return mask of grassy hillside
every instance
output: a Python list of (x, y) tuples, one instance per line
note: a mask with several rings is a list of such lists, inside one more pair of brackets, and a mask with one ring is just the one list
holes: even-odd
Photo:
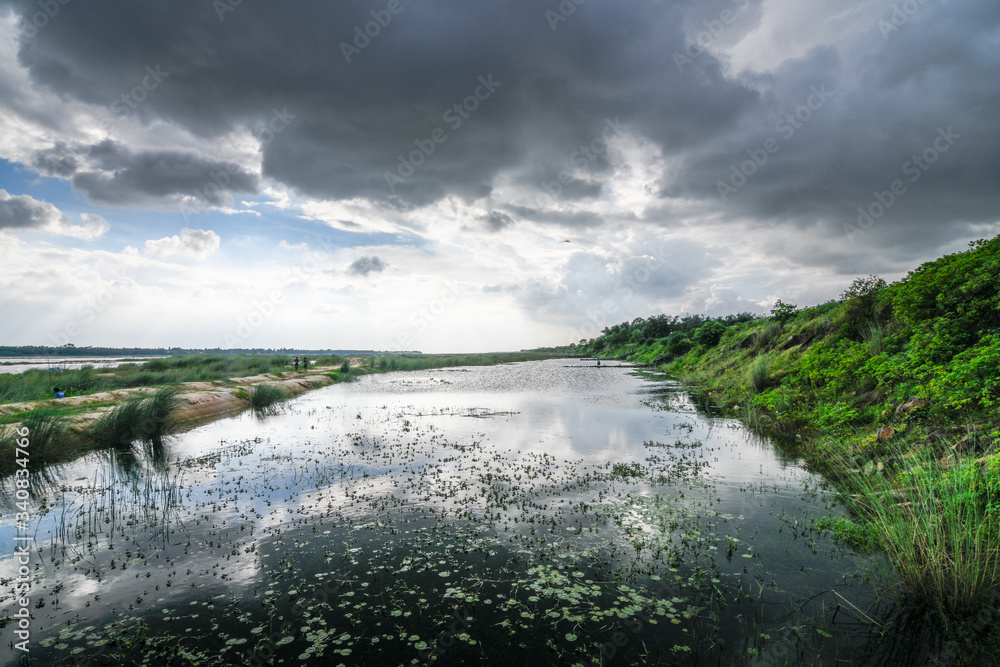
[(875, 277), (859, 278), (835, 301), (802, 310), (779, 302), (768, 318), (742, 316), (719, 320), (700, 318), (673, 319), (674, 328), (665, 335), (645, 336), (646, 319), (611, 327), (584, 348), (586, 353), (656, 364), (673, 376), (697, 386), (757, 428), (779, 438), (816, 469), (837, 483), (855, 510), (856, 524), (838, 526), (842, 535), (861, 545), (870, 544), (886, 552), (909, 598), (955, 622), (1000, 591), (1000, 447), (1000, 237), (971, 244), (970, 249), (923, 265), (891, 285)]

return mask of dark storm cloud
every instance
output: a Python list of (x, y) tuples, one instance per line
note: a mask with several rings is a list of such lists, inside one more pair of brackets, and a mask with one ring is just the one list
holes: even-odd
[(693, 195), (721, 206), (724, 211), (769, 226), (790, 224), (836, 240), (848, 252), (859, 244), (906, 246), (908, 258), (922, 255), (969, 231), (968, 223), (995, 222), (1000, 218), (1000, 136), (996, 132), (1000, 68), (996, 46), (987, 36), (1000, 28), (1000, 4), (983, 2), (926, 4), (904, 25), (883, 35), (876, 21), (852, 51), (823, 47), (785, 65), (763, 82), (770, 92), (756, 111), (745, 115), (743, 128), (687, 153), (684, 169), (662, 182), (664, 196)]
[(485, 216), (482, 219), (487, 229), (491, 231), (499, 231), (508, 227), (514, 223), (513, 219), (508, 215), (498, 211), (492, 210)]
[(36, 153), (31, 163), (43, 173), (71, 178), (74, 187), (87, 193), (91, 200), (114, 205), (155, 203), (179, 196), (194, 197), (204, 205), (221, 206), (231, 204), (231, 192), (255, 193), (258, 189), (258, 176), (247, 172), (240, 165), (202, 158), (194, 154), (178, 151), (146, 151), (134, 153), (122, 143), (106, 140), (95, 145), (70, 147), (62, 143)]
[[(759, 227), (779, 226), (807, 233), (814, 243), (838, 243), (845, 249), (811, 261), (841, 263), (857, 243), (903, 246), (908, 256), (925, 255), (972, 224), (1000, 218), (1000, 136), (996, 131), (1000, 71), (994, 35), (1000, 25), (1000, 5), (993, 0), (924, 4), (897, 29), (887, 31), (878, 23), (819, 46), (765, 74), (731, 73), (710, 49), (730, 46), (759, 27), (767, 11), (782, 11), (781, 3), (741, 0), (655, 2), (615, 0), (582, 3), (563, 22), (545, 13), (558, 10), (558, 2), (501, 1), (473, 3), (404, 0), (391, 15), (386, 2), (212, 3), (208, 2), (128, 3), (96, 1), (68, 3), (20, 49), (19, 58), (34, 79), (65, 97), (107, 106), (140, 86), (150, 70), (168, 73), (134, 110), (141, 121), (166, 120), (209, 139), (243, 127), (263, 129), (278, 109), (295, 119), (261, 138), (263, 174), (313, 197), (375, 199), (402, 211), (451, 195), (473, 198), (491, 195), (498, 173), (535, 193), (532, 206), (496, 205), (527, 221), (572, 226), (601, 225), (598, 215), (545, 210), (598, 197), (614, 173), (605, 141), (614, 126), (655, 144), (670, 166), (658, 187), (663, 198), (696, 202), (709, 215)], [(186, 193), (217, 165), (135, 151), (124, 158), (114, 152), (89, 156), (102, 170), (63, 165), (91, 198), (118, 203)], [(846, 225), (858, 225), (859, 209), (872, 213), (872, 224), (853, 237)], [(38, 10), (35, 2), (11, 2), (24, 17)], [(246, 173), (236, 188), (257, 186)], [(799, 246), (786, 251), (804, 257)]]
[[(149, 67), (169, 73), (135, 110), (142, 119), (163, 118), (207, 137), (266, 122), (273, 108), (287, 108), (297, 120), (263, 145), (263, 173), (313, 196), (337, 198), (370, 197), (406, 208), (453, 194), (471, 198), (490, 194), (494, 176), (503, 169), (528, 170), (527, 183), (541, 191), (543, 178), (556, 179), (575, 150), (594, 141), (614, 118), (674, 148), (692, 145), (732, 124), (758, 95), (707, 68), (694, 78), (676, 70), (671, 53), (684, 45), (680, 6), (649, 2), (587, 3), (553, 30), (544, 12), (559, 3), (510, 2), (464, 3), (405, 1), (375, 38), (358, 37), (359, 53), (344, 50), (373, 19), (372, 10), (384, 19), (385, 2), (354, 4), (310, 1), (287, 5), (244, 2), (220, 16), (209, 2), (144, 3), (92, 2), (68, 4), (20, 50), (19, 57), (35, 79), (61, 94), (106, 106), (140, 84)], [(593, 196), (600, 187), (583, 183), (564, 188), (564, 197)], [(24, 17), (37, 9), (33, 2), (15, 3)], [(592, 167), (599, 173), (606, 159), (599, 155)], [(108, 197), (100, 181), (86, 184)]]
[(0, 229), (15, 229), (38, 228), (63, 220), (64, 216), (52, 205), (35, 199), (27, 195), (12, 196), (4, 190), (0, 189)]
[(371, 273), (376, 273), (381, 272), (387, 268), (387, 264), (377, 256), (363, 256), (351, 263), (348, 269), (348, 272), (355, 275), (367, 276)]

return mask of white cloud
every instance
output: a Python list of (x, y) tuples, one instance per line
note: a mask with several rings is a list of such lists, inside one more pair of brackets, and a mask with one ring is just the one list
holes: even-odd
[(183, 227), (180, 236), (176, 235), (155, 240), (147, 240), (145, 244), (145, 256), (165, 258), (180, 255), (200, 259), (204, 259), (216, 252), (220, 246), (221, 239), (213, 230), (194, 230)]
[(92, 240), (101, 236), (108, 231), (110, 227), (103, 217), (96, 214), (84, 213), (80, 215), (84, 221), (84, 225), (74, 225), (66, 224), (64, 220), (54, 232), (56, 233), (83, 240)]

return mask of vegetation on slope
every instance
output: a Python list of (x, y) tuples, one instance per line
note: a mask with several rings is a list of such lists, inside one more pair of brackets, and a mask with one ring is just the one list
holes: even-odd
[(1000, 594), (1000, 404), (1000, 239), (972, 243), (970, 249), (925, 264), (892, 285), (874, 276), (856, 279), (837, 301), (802, 309), (778, 302), (769, 317), (693, 318), (671, 319), (675, 327), (665, 335), (647, 335), (649, 319), (613, 326), (581, 349), (586, 353), (658, 364), (664, 371), (703, 389), (752, 425), (771, 433), (839, 485), (855, 512), (857, 525), (844, 529), (857, 542), (869, 542), (886, 553), (908, 598), (938, 612), (942, 619), (952, 623)]

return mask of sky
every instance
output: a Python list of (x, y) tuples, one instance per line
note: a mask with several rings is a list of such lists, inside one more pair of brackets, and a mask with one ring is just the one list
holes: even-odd
[(920, 264), (1000, 233), (1000, 8), (996, 0), (568, 0), (455, 2), (396, 0), (351, 2), (0, 0), (0, 344), (367, 349), (460, 352), (508, 350), (566, 344), (593, 337), (606, 325), (658, 314), (766, 313), (778, 299), (805, 307), (837, 298), (855, 277), (873, 274), (895, 281)]

